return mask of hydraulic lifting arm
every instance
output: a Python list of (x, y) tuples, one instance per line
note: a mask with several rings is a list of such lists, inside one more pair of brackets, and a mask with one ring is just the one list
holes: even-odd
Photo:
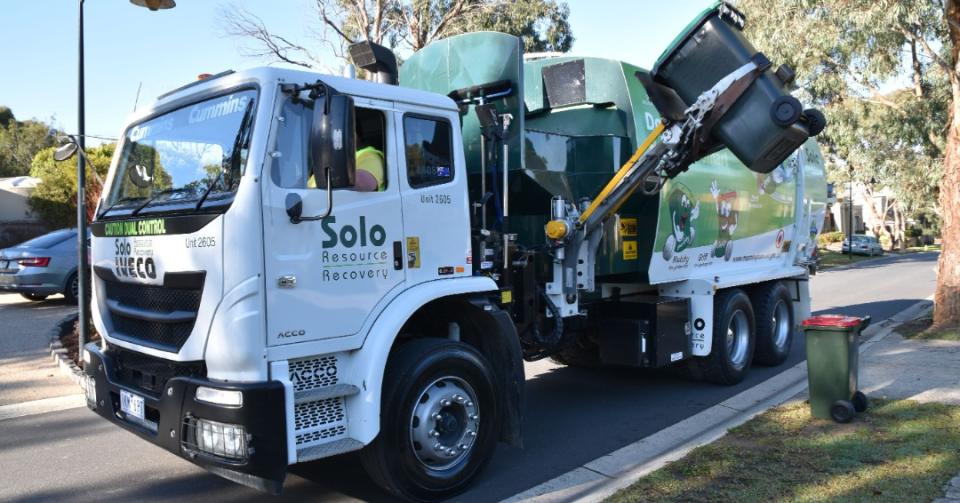
[[(680, 100), (671, 91), (655, 84), (647, 78), (644, 84), (663, 118), (624, 165), (617, 172), (596, 197), (583, 208), (556, 196), (552, 202), (551, 217), (545, 228), (546, 237), (555, 245), (551, 250), (553, 262), (553, 279), (546, 287), (547, 296), (562, 317), (579, 314), (577, 295), (579, 290), (592, 291), (594, 287), (595, 258), (605, 222), (638, 190), (647, 195), (656, 195), (667, 180), (686, 170), (692, 163), (724, 146), (710, 136), (712, 128), (760, 74), (771, 64), (761, 55), (719, 81), (714, 87), (700, 95), (693, 105), (679, 112), (676, 103)], [(662, 96), (665, 91), (671, 95)], [(654, 93), (661, 93), (656, 99)]]

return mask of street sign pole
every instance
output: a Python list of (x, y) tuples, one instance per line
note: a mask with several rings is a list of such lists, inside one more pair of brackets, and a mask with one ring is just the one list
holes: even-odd
[[(89, 329), (88, 265), (86, 203), (85, 184), (85, 155), (77, 155), (77, 218), (78, 240), (78, 267), (77, 271), (79, 292), (77, 296), (79, 308), (78, 353), (78, 363), (82, 361), (84, 346), (88, 339)], [(84, 0), (79, 0), (78, 79), (78, 132), (77, 141), (81, 151), (84, 152), (85, 144), (84, 61)]]

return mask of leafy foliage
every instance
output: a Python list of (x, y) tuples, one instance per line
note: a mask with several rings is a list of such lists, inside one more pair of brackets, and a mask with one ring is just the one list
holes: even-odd
[(42, 122), (32, 120), (22, 121), (17, 121), (9, 107), (0, 106), (0, 177), (22, 176), (28, 174), (33, 157), (42, 149), (51, 146), (55, 143), (55, 136), (50, 134), (50, 126)]
[[(76, 226), (77, 191), (76, 158), (70, 161), (58, 162), (53, 159), (54, 147), (41, 150), (34, 158), (30, 170), (30, 175), (42, 179), (27, 201), (31, 208), (51, 228)], [(107, 173), (116, 144), (105, 144), (101, 146), (87, 149), (88, 157), (95, 168), (95, 173), (87, 166), (86, 180), (87, 218), (91, 221), (94, 208), (101, 192), (103, 179)]]
[[(416, 51), (436, 40), (467, 32), (487, 30), (504, 32), (521, 37), (527, 52), (554, 51), (566, 52), (572, 47), (574, 40), (569, 22), (569, 7), (564, 3), (553, 0), (315, 0), (317, 25), (314, 32), (318, 34), (320, 45), (330, 49), (342, 60), (347, 61), (346, 47), (351, 43), (367, 40), (395, 49)], [(299, 66), (334, 71), (317, 56), (315, 48), (271, 31), (259, 17), (234, 5), (223, 11), (223, 26), (227, 34), (249, 40), (253, 44), (246, 48), (248, 56), (265, 57)]]

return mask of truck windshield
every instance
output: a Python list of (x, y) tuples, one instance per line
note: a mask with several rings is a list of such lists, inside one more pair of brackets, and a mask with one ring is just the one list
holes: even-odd
[(212, 98), (176, 109), (128, 128), (110, 192), (99, 216), (180, 211), (195, 211), (205, 206), (224, 207), (238, 187), (248, 153), (257, 92), (253, 90), (244, 90)]

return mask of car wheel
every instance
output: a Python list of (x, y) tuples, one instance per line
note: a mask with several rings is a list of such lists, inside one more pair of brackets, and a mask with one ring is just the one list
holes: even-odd
[(754, 312), (748, 296), (740, 288), (719, 291), (714, 300), (714, 318), (711, 353), (697, 360), (700, 375), (707, 380), (718, 384), (731, 385), (741, 382), (750, 368), (754, 356), (755, 334), (755, 325)]
[(32, 301), (42, 301), (44, 300), (49, 296), (44, 294), (28, 293), (21, 293), (21, 296), (26, 299)]
[(770, 366), (780, 365), (788, 358), (792, 344), (794, 333), (794, 317), (791, 296), (785, 284), (781, 282), (773, 282), (764, 285), (754, 290), (751, 296), (757, 321), (755, 361), (760, 364)]
[(77, 304), (79, 293), (79, 280), (77, 272), (73, 272), (67, 281), (63, 294), (67, 303), (70, 304)]
[(385, 490), (406, 500), (421, 501), (436, 501), (450, 497), (462, 491), (481, 470), (492, 455), (499, 435), (499, 402), (494, 377), (489, 364), (473, 347), (463, 343), (431, 338), (415, 340), (401, 345), (389, 359), (383, 381), (380, 432), (376, 439), (361, 451), (362, 464), (373, 480)]

